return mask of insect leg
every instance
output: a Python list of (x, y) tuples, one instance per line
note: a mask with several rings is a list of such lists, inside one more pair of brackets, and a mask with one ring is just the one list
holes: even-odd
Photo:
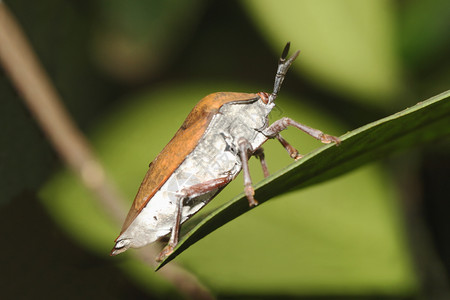
[(182, 189), (179, 193), (176, 205), (176, 214), (174, 224), (168, 244), (164, 248), (158, 256), (156, 260), (161, 261), (166, 257), (171, 254), (178, 243), (179, 239), (179, 233), (181, 225), (182, 209), (184, 200), (196, 197), (223, 187), (227, 184), (232, 180), (232, 176), (223, 177), (214, 179)]
[(253, 154), (255, 156), (259, 159), (261, 164), (264, 176), (264, 177), (268, 177), (270, 174), (268, 170), (267, 164), (265, 158), (264, 151), (262, 147), (258, 148)]
[(289, 126), (295, 127), (303, 131), (313, 137), (319, 140), (323, 143), (329, 143), (334, 142), (339, 145), (340, 139), (336, 137), (326, 134), (321, 131), (302, 124), (295, 121), (289, 118), (285, 117), (275, 122), (263, 131), (262, 133), (266, 136), (270, 138), (277, 137), (275, 136), (284, 130)]
[(289, 153), (290, 157), (296, 160), (302, 158), (302, 155), (300, 155), (297, 149), (296, 149), (285, 140), (281, 135), (282, 134), (277, 134), (275, 137), (282, 145), (287, 151)]
[(257, 205), (258, 203), (254, 198), (254, 190), (252, 186), (252, 182), (250, 174), (248, 162), (249, 156), (249, 152), (251, 152), (252, 151), (250, 143), (244, 138), (239, 138), (238, 142), (242, 164), (243, 173), (244, 179), (244, 190), (246, 195), (249, 202), (249, 206), (252, 207)]

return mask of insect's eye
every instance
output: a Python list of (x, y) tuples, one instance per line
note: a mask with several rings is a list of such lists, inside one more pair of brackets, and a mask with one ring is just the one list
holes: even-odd
[(129, 244), (129, 241), (127, 240), (121, 240), (117, 242), (114, 248), (117, 250), (124, 248), (125, 246)]
[(265, 92), (259, 92), (258, 94), (260, 97), (264, 104), (268, 104), (269, 100), (269, 94)]

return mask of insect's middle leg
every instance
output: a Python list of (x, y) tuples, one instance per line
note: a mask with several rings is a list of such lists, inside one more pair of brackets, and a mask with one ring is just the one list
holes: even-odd
[(253, 154), (253, 156), (256, 156), (260, 161), (264, 176), (264, 177), (268, 177), (270, 174), (268, 170), (267, 164), (265, 158), (264, 151), (262, 147), (259, 147)]
[(227, 176), (214, 179), (182, 189), (178, 194), (176, 205), (176, 210), (175, 215), (174, 224), (172, 228), (170, 237), (169, 241), (167, 245), (161, 252), (157, 258), (157, 261), (162, 261), (166, 257), (172, 253), (179, 240), (179, 235), (181, 224), (182, 213), (183, 203), (186, 199), (191, 199), (206, 193), (213, 191), (222, 187), (229, 183), (232, 179), (231, 176)]

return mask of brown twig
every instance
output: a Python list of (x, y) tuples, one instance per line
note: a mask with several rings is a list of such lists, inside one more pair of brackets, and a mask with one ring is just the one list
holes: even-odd
[[(124, 220), (126, 211), (115, 187), (108, 179), (102, 166), (96, 157), (87, 139), (78, 128), (63, 105), (59, 95), (39, 62), (19, 25), (4, 3), (0, 0), (0, 61), (22, 98), (55, 149), (62, 159), (68, 166), (95, 195), (102, 206), (119, 225)], [(175, 264), (170, 264), (159, 273), (169, 281), (182, 293), (193, 299), (213, 299), (212, 295), (206, 289), (193, 275)], [(156, 250), (152, 250), (153, 253), (145, 253), (139, 252), (138, 257), (147, 264), (154, 267), (153, 259), (156, 255)]]

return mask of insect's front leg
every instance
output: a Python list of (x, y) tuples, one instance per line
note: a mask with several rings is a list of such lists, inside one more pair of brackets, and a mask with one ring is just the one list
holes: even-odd
[(295, 127), (303, 131), (313, 137), (319, 140), (323, 143), (328, 143), (335, 142), (336, 144), (340, 144), (340, 139), (336, 137), (326, 134), (321, 131), (302, 124), (295, 121), (289, 118), (285, 117), (275, 122), (267, 128), (261, 133), (270, 138), (274, 138), (278, 134), (289, 126)]
[(249, 206), (252, 207), (257, 205), (258, 204), (257, 200), (254, 199), (254, 190), (252, 186), (252, 182), (250, 174), (249, 167), (248, 163), (249, 155), (252, 151), (252, 149), (251, 145), (248, 141), (248, 140), (244, 138), (240, 138), (238, 141), (238, 144), (240, 152), (240, 157), (242, 162), (242, 166), (244, 179), (244, 190), (246, 195), (249, 202)]
[[(288, 153), (289, 153), (290, 157), (296, 160), (302, 158), (302, 155), (300, 155), (297, 149), (296, 149), (291, 145), (279, 134), (276, 135), (277, 140), (281, 143)], [(265, 150), (261, 147), (254, 151), (253, 156), (256, 156), (260, 161), (263, 172), (265, 178), (269, 176), (270, 174), (268, 170), (267, 164), (265, 158), (264, 151)]]
[(159, 262), (172, 253), (177, 244), (178, 244), (182, 213), (183, 203), (186, 199), (191, 199), (207, 193), (211, 191), (216, 190), (228, 184), (232, 180), (232, 176), (227, 176), (214, 179), (182, 189), (178, 194), (176, 205), (176, 212), (174, 220), (174, 224), (172, 228), (170, 238), (168, 243), (161, 252), (158, 256), (156, 260)]

